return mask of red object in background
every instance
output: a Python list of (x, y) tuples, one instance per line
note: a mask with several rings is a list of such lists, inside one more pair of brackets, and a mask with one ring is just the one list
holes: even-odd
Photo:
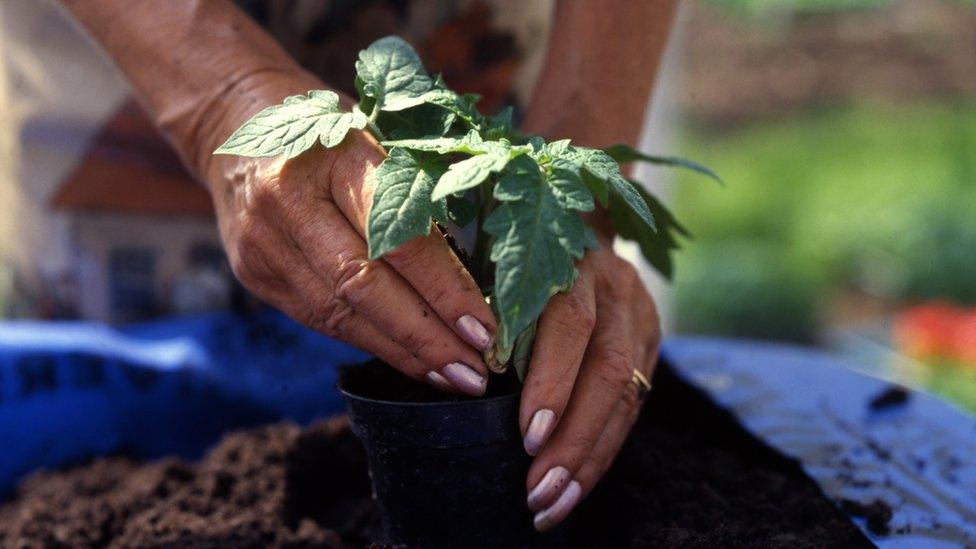
[(894, 325), (893, 336), (896, 346), (904, 353), (917, 358), (927, 358), (944, 357), (952, 346), (954, 326), (958, 321), (959, 309), (947, 303), (929, 303), (910, 308), (898, 314)]
[(976, 366), (976, 310), (971, 310), (962, 316), (960, 323), (957, 327), (954, 340), (954, 356), (959, 360), (972, 366)]
[(123, 213), (204, 217), (214, 217), (213, 207), (209, 192), (190, 175), (175, 152), (155, 127), (149, 117), (135, 101), (131, 99), (123, 103), (114, 115), (104, 125), (73, 172), (67, 177), (51, 200), (52, 205), (58, 209), (71, 211)]
[(893, 330), (893, 339), (896, 346), (905, 354), (920, 359), (946, 359), (976, 365), (976, 309), (966, 309), (942, 302), (936, 302), (916, 306), (903, 311), (897, 316)]

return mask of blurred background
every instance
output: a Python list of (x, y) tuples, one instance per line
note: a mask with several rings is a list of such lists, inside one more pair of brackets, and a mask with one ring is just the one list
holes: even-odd
[[(976, 411), (976, 2), (969, 0), (692, 0), (684, 2), (662, 72), (643, 147), (650, 152), (678, 154), (707, 164), (726, 180), (723, 188), (693, 175), (644, 170), (640, 176), (664, 195), (693, 235), (678, 257), (674, 284), (652, 281), (672, 332), (829, 345), (871, 373), (934, 391)], [(80, 319), (117, 324), (255, 306), (233, 279), (223, 257), (206, 192), (196, 185), (129, 95), (124, 80), (53, 3), (16, 0), (0, 4), (0, 313), (7, 319)], [(525, 3), (516, 12), (499, 2), (468, 1), (451, 20), (412, 23), (433, 28), (438, 39), (418, 42), (423, 57), (455, 87), (484, 94), (487, 108), (524, 100), (539, 63), (550, 1)], [(312, 24), (326, 5), (338, 10), (348, 2), (238, 1), (288, 45), (297, 36), (325, 36), (323, 44), (355, 50), (372, 39), (397, 30), (397, 18), (417, 18), (396, 1), (363, 2), (347, 28)], [(290, 44), (303, 64), (351, 83), (351, 64), (336, 63), (330, 48)], [(369, 19), (369, 30), (355, 25)]]
[(965, 0), (713, 0), (685, 5), (681, 62), (677, 154), (702, 160), (726, 179), (722, 190), (684, 174), (670, 187), (676, 212), (696, 236), (679, 256), (670, 317), (676, 331), (826, 344), (847, 354), (872, 373), (932, 389), (976, 410), (976, 202), (976, 3)]

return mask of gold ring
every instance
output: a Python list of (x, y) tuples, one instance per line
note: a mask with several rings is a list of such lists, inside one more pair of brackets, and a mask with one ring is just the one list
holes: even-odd
[(635, 386), (637, 390), (637, 398), (643, 400), (651, 390), (652, 386), (647, 377), (638, 370), (635, 367), (632, 372), (632, 376), (631, 381)]

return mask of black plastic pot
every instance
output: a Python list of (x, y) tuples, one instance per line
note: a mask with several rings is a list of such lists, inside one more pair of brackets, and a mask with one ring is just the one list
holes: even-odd
[(340, 379), (339, 387), (346, 399), (353, 431), (362, 440), (367, 454), (374, 495), (381, 513), (384, 529), (391, 542), (426, 548), (451, 547), (552, 547), (558, 534), (541, 536), (532, 528), (532, 516), (526, 506), (525, 478), (530, 462), (523, 448), (518, 426), (518, 394), (512, 393), (488, 398), (434, 402), (402, 402), (374, 397), (375, 390), (348, 374), (361, 367), (350, 367)]

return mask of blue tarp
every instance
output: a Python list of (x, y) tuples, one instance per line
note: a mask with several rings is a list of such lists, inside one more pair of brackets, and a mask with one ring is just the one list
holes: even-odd
[(147, 323), (117, 329), (91, 323), (0, 322), (0, 497), (9, 492), (18, 478), (37, 467), (55, 467), (96, 456), (122, 451), (141, 458), (175, 454), (190, 458), (198, 456), (228, 430), (288, 418), (300, 423), (342, 411), (343, 404), (335, 389), (337, 365), (361, 362), (369, 356), (357, 349), (311, 332), (276, 312), (271, 311), (247, 318), (228, 313)]
[(914, 393), (902, 404), (883, 407), (869, 406), (873, 398), (891, 389), (890, 383), (854, 372), (835, 357), (819, 351), (786, 345), (699, 338), (672, 338), (666, 345), (667, 356), (685, 378), (704, 389), (720, 404), (732, 411), (747, 429), (784, 454), (796, 458), (830, 498), (838, 502), (845, 500), (866, 505), (881, 500), (893, 510), (888, 536), (873, 535), (859, 519), (858, 523), (882, 548), (976, 547), (976, 419), (929, 395)]
[[(227, 313), (174, 319), (116, 328), (87, 323), (0, 322), (0, 497), (5, 496), (21, 476), (36, 468), (60, 466), (119, 451), (145, 458), (171, 454), (194, 458), (229, 430), (287, 418), (302, 423), (344, 410), (335, 386), (337, 366), (364, 361), (367, 354), (305, 329), (279, 313), (270, 311), (252, 317)], [(851, 371), (827, 354), (791, 346), (700, 338), (671, 338), (663, 349), (678, 371), (735, 413), (745, 427), (785, 454), (797, 458), (830, 498), (868, 504), (881, 499), (894, 509), (890, 535), (871, 537), (885, 548), (976, 545), (976, 419), (924, 394), (913, 394), (905, 404), (876, 411), (867, 406), (871, 397), (888, 389), (887, 383)]]

